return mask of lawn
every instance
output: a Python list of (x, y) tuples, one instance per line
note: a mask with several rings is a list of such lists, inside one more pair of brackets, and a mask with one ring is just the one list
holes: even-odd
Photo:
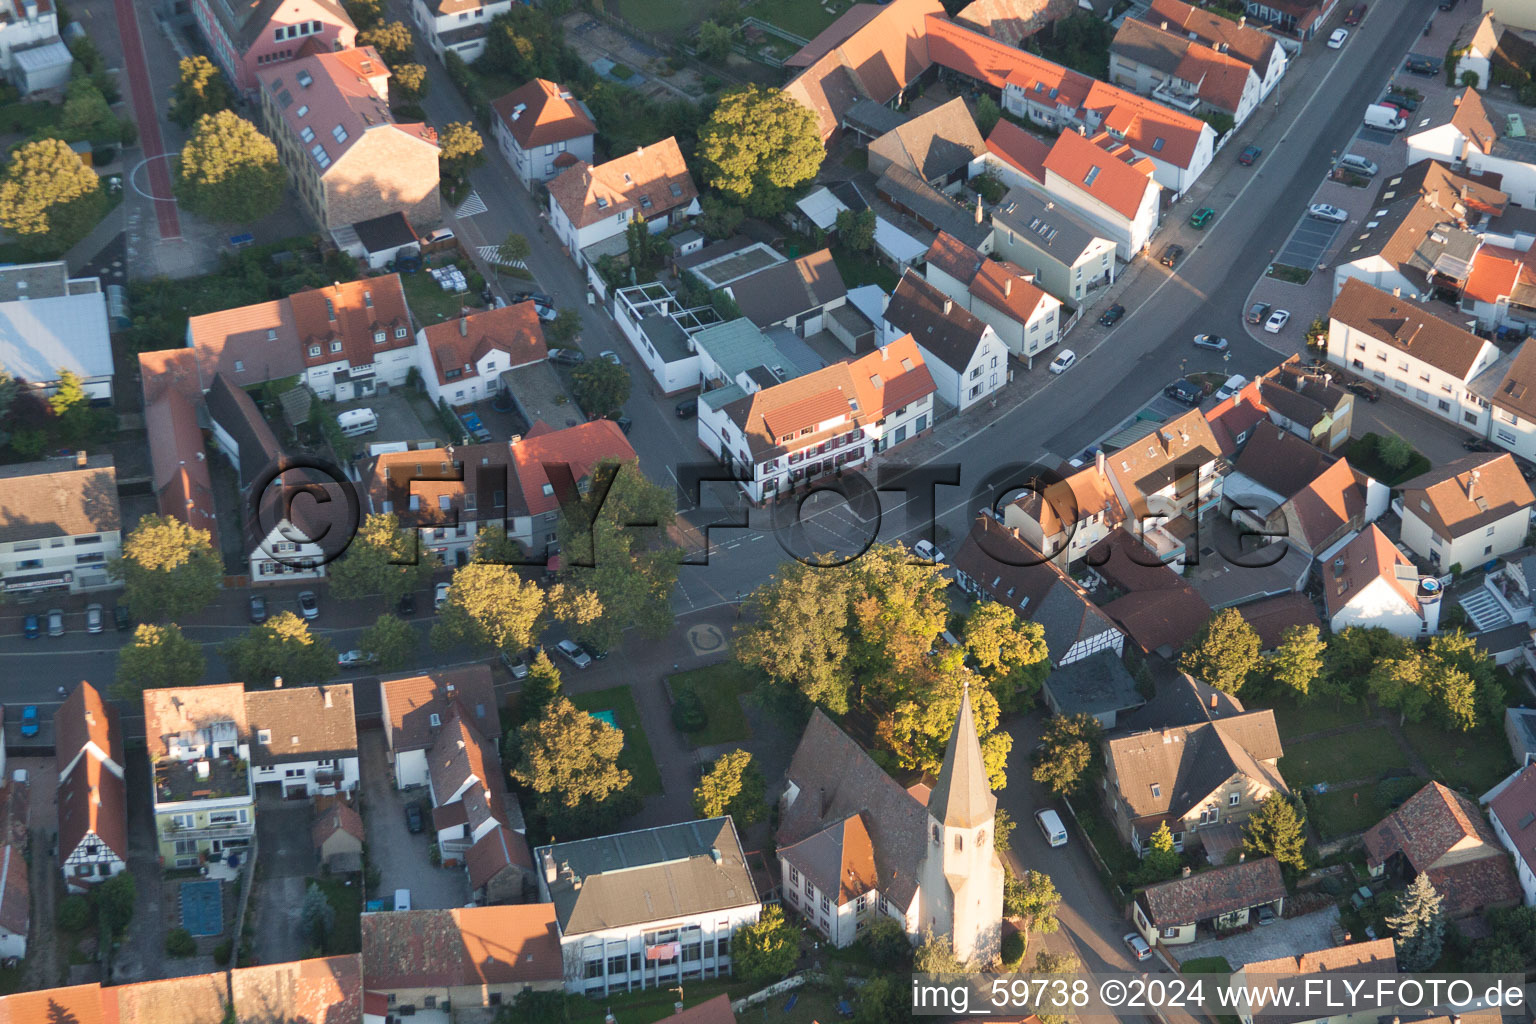
[(1290, 283), (1301, 285), (1308, 283), (1313, 272), (1309, 269), (1301, 268), (1281, 263), (1273, 263), (1268, 270), (1268, 276)]
[(473, 290), (462, 293), (452, 293), (444, 291), (424, 267), (418, 272), (401, 274), (400, 279), (411, 311), (419, 322), (426, 326), (457, 316), (465, 304), (474, 309), (482, 308), (483, 304)]
[(624, 735), (624, 748), (619, 761), (620, 767), (631, 772), (633, 791), (641, 797), (661, 794), (662, 790), (659, 772), (646, 735), (640, 724), (639, 714), (629, 687), (620, 686), (596, 692), (572, 695), (570, 699), (577, 707), (589, 712), (612, 710)]
[(1412, 747), (1426, 763), (1432, 777), (1453, 788), (1465, 790), (1475, 798), (1498, 782), (1516, 767), (1509, 752), (1508, 744), (1501, 732), (1494, 729), (1477, 730), (1470, 733), (1450, 733), (1436, 723), (1427, 720), (1419, 723), (1405, 723), (1403, 729)]
[(1406, 465), (1398, 469), (1389, 468), (1378, 458), (1377, 447), (1381, 435), (1367, 433), (1363, 437), (1353, 440), (1344, 453), (1351, 466), (1360, 470), (1390, 487), (1430, 470), (1431, 462), (1416, 450), (1412, 450)]
[(1374, 797), (1378, 786), (1373, 783), (1350, 789), (1308, 795), (1311, 820), (1324, 841), (1365, 830), (1376, 824), (1387, 812), (1382, 809)]
[[(590, 1000), (575, 998), (568, 1001), (567, 1013), (570, 1024), (601, 1024), (608, 1012), (624, 1024), (651, 1024), (672, 1015), (677, 994), (675, 989), (654, 989)], [(813, 1024), (838, 1020), (837, 996), (822, 986), (806, 985), (789, 993), (774, 996), (763, 1004), (751, 1007), (738, 1018), (745, 1024), (761, 1020), (770, 1020), (777, 1024)], [(750, 994), (756, 987), (715, 980), (694, 980), (683, 983), (687, 1007), (695, 1007), (724, 992), (738, 999)], [(784, 1007), (792, 996), (797, 996), (793, 1009), (787, 1012)], [(852, 994), (843, 997), (852, 1002)]]
[(888, 293), (893, 293), (899, 282), (899, 276), (888, 267), (876, 261), (871, 255), (852, 252), (840, 246), (834, 246), (831, 251), (836, 265), (846, 287), (851, 288), (866, 284), (876, 284)]
[(1299, 704), (1285, 700), (1276, 700), (1272, 707), (1281, 739), (1288, 743), (1297, 737), (1360, 721), (1363, 709), (1357, 704), (1337, 705), (1333, 700), (1321, 700)]
[(691, 746), (696, 748), (746, 740), (751, 737), (751, 729), (739, 700), (740, 696), (754, 689), (757, 680), (750, 670), (734, 661), (727, 661), (715, 665), (670, 676), (668, 682), (675, 700), (682, 692), (691, 691), (703, 702), (708, 720), (704, 728), (688, 736)]
[(643, 32), (667, 36), (675, 39), (689, 36), (701, 21), (705, 19), (714, 5), (710, 3), (687, 0), (672, 0), (663, 4), (652, 0), (610, 0), (609, 9)]
[(1338, 737), (1287, 744), (1280, 762), (1281, 773), (1292, 788), (1308, 787), (1321, 782), (1340, 783), (1354, 779), (1374, 779), (1400, 773), (1406, 770), (1405, 758), (1385, 726), (1377, 725)]
[(1229, 963), (1223, 956), (1209, 956), (1191, 959), (1180, 964), (1181, 973), (1217, 973), (1232, 974), (1232, 969)]
[(361, 950), (360, 942), (361, 886), (359, 877), (355, 875), (325, 875), (313, 880), (325, 893), (329, 902), (335, 913), (333, 928), (326, 944), (325, 955), (345, 955), (357, 953)]
[(852, 4), (846, 0), (832, 0), (830, 6), (834, 9), (830, 13), (823, 8), (821, 0), (754, 0), (742, 8), (743, 16), (752, 16), (792, 34), (811, 40), (828, 26)]

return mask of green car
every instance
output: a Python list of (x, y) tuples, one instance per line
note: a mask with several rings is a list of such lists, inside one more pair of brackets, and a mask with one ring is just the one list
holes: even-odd
[(1191, 215), (1190, 222), (1191, 226), (1198, 229), (1203, 229), (1215, 215), (1214, 209), (1204, 206)]

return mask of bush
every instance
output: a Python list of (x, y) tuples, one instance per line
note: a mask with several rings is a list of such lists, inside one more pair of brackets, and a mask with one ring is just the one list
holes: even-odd
[(212, 955), (216, 965), (222, 968), (227, 967), (231, 958), (233, 950), (231, 940), (225, 939), (215, 946)]
[(189, 957), (196, 954), (196, 942), (187, 929), (183, 927), (178, 927), (166, 934), (165, 947), (167, 954), (173, 957)]
[(72, 932), (82, 931), (90, 922), (91, 912), (89, 900), (83, 894), (69, 894), (61, 902), (58, 909), (58, 925), (62, 930)]
[(1026, 945), (1023, 935), (1017, 931), (1012, 931), (1003, 939), (1001, 947), (1001, 959), (1005, 968), (1012, 970), (1016, 968), (1025, 955)]
[(693, 733), (702, 730), (707, 723), (707, 714), (701, 699), (692, 690), (685, 690), (678, 694), (671, 711), (673, 724), (678, 730), (687, 733)]

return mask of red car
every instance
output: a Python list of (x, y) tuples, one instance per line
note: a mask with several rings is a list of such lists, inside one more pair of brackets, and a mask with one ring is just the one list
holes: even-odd
[(1347, 12), (1344, 21), (1344, 25), (1349, 26), (1358, 25), (1365, 15), (1367, 8), (1366, 4), (1361, 3), (1354, 6)]

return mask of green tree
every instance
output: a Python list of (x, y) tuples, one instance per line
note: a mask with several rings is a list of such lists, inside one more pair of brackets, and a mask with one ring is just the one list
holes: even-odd
[(699, 157), (704, 167), (704, 181), (757, 216), (774, 216), (783, 209), (787, 191), (815, 177), (824, 156), (818, 123), (814, 112), (776, 89), (764, 89), (755, 85), (723, 95), (699, 135)]
[(428, 94), (429, 80), (426, 68), (420, 63), (405, 63), (392, 67), (391, 82), (392, 87), (397, 90), (401, 97), (410, 102), (419, 102)]
[(132, 872), (122, 871), (103, 882), (97, 890), (97, 907), (103, 925), (112, 936), (121, 936), (133, 918), (136, 895), (136, 887)]
[(360, 32), (369, 30), (377, 25), (383, 19), (383, 0), (343, 0), (343, 6), (355, 26)]
[(982, 94), (976, 102), (974, 119), (979, 132), (983, 137), (989, 136), (1002, 115), (1002, 110), (996, 101), (986, 94)]
[(712, 62), (723, 62), (728, 56), (731, 50), (732, 40), (731, 33), (729, 29), (711, 20), (700, 23), (696, 48), (697, 55), (702, 60)]
[(1210, 686), (1225, 693), (1236, 694), (1247, 679), (1261, 664), (1261, 642), (1257, 634), (1235, 607), (1216, 612), (1182, 655), (1180, 662), (1181, 669)]
[(60, 130), (71, 141), (89, 140), (96, 142), (116, 141), (119, 131), (118, 119), (113, 113), (104, 95), (89, 78), (76, 78), (68, 85), (59, 123)]
[(356, 40), (358, 46), (373, 46), (388, 67), (393, 68), (397, 65), (410, 62), (414, 54), (414, 38), (408, 26), (403, 21), (395, 20), (386, 22), (381, 22), (368, 29), (358, 33)]
[(175, 189), (178, 200), (194, 213), (220, 223), (247, 224), (263, 219), (280, 206), (287, 183), (286, 173), (280, 163), (275, 145), (250, 122), (226, 110), (200, 117), (179, 159)]
[(842, 245), (846, 248), (857, 253), (869, 252), (873, 246), (876, 223), (875, 212), (871, 209), (866, 209), (858, 212), (843, 210), (838, 213), (835, 227)]
[(72, 893), (65, 896), (58, 904), (57, 923), (61, 930), (69, 932), (82, 932), (90, 922), (91, 904), (83, 894)]
[(94, 171), (86, 167), (65, 141), (53, 137), (25, 143), (13, 150), (0, 185), (0, 225), (30, 251), (43, 256), (64, 253), (91, 230), (106, 212), (107, 198)]
[(1032, 704), (1050, 670), (1050, 665), (1043, 628), (1037, 623), (1026, 620), (1010, 609), (994, 601), (983, 601), (975, 604), (967, 616), (962, 633), (963, 646), (986, 680), (1005, 711), (1022, 710)]
[(869, 923), (860, 940), (868, 952), (871, 963), (880, 971), (902, 973), (909, 969), (913, 955), (913, 949), (903, 925), (886, 915), (879, 915)]
[(404, 595), (421, 589), (429, 584), (434, 568), (429, 556), (423, 559), (417, 531), (402, 526), (395, 513), (372, 513), (366, 517), (342, 556), (327, 566), (331, 594), (345, 600), (371, 598), (388, 607), (396, 605)]
[(557, 347), (566, 346), (575, 339), (581, 328), (582, 324), (579, 310), (573, 307), (568, 307), (558, 311), (556, 316), (544, 329), (546, 334), (554, 342)]
[[(1034, 968), (1035, 974), (1075, 974), (1081, 972), (1082, 964), (1078, 957), (1071, 953), (1055, 953), (1042, 949), (1037, 953)], [(1060, 1014), (1043, 1013), (1038, 1015), (1041, 1024), (1067, 1024), (1070, 1018), (1066, 1015)]]
[(201, 679), (206, 667), (206, 661), (200, 647), (183, 635), (180, 627), (173, 623), (162, 625), (145, 623), (137, 626), (130, 642), (119, 650), (113, 695), (117, 699), (135, 704), (145, 688), (174, 688), (194, 685)]
[(731, 815), (739, 827), (766, 819), (767, 809), (764, 798), (765, 782), (760, 770), (753, 761), (750, 753), (739, 748), (720, 755), (704, 774), (699, 785), (694, 792), (694, 810), (702, 818), (712, 818), (727, 814)]
[(1060, 925), (1056, 913), (1062, 898), (1049, 876), (1039, 871), (1026, 871), (1021, 879), (1009, 873), (1005, 873), (1004, 900), (1004, 911), (1007, 917), (1023, 919), (1022, 931), (1026, 933), (1035, 932), (1046, 934), (1054, 933)]
[(84, 389), (82, 380), (78, 374), (71, 370), (61, 367), (58, 371), (59, 376), (56, 391), (47, 400), (48, 407), (55, 417), (62, 419), (78, 409), (89, 406), (89, 398)]
[(455, 181), (462, 180), (470, 171), (484, 163), (485, 157), (483, 139), (479, 132), (469, 122), (451, 122), (443, 129), (439, 137), (441, 171), (444, 175)]
[(1055, 716), (1047, 722), (1041, 742), (1034, 755), (1033, 778), (1058, 795), (1069, 795), (1082, 791), (1095, 774), (1102, 727), (1095, 717), (1085, 714)]
[(1180, 872), (1180, 860), (1168, 822), (1163, 821), (1149, 838), (1147, 847), (1142, 856), (1142, 863), (1138, 875), (1138, 880), (1150, 884), (1169, 879)]
[(511, 774), (522, 785), (569, 808), (604, 800), (612, 793), (626, 789), (632, 781), (631, 774), (617, 765), (623, 745), (623, 732), (577, 708), (565, 696), (558, 696), (550, 703), (542, 717), (524, 723), (519, 738), (521, 758)]
[(913, 972), (919, 974), (949, 974), (966, 973), (967, 965), (959, 960), (955, 953), (952, 942), (948, 935), (936, 935), (930, 927), (923, 933), (923, 940), (917, 948), (913, 960)]
[(300, 929), (310, 945), (318, 949), (323, 949), (334, 925), (335, 913), (325, 893), (316, 882), (310, 882), (307, 886), (300, 913)]
[(223, 568), (222, 561), (212, 549), (209, 532), (191, 527), (170, 516), (148, 515), (142, 517), (123, 543), (123, 556), (109, 565), (111, 572), (125, 583), (125, 600), (134, 616), (140, 620), (175, 619), (203, 608), (214, 601), (222, 582)]
[(373, 624), (361, 632), (358, 638), (359, 649), (373, 654), (377, 659), (378, 671), (389, 672), (405, 668), (410, 664), (416, 651), (418, 640), (416, 629), (395, 614), (386, 613), (380, 615)]
[(734, 235), (745, 217), (745, 212), (738, 206), (718, 196), (706, 195), (700, 199), (701, 214), (695, 221), (695, 225), (699, 230), (712, 239), (725, 239)]
[(1508, 701), (1503, 676), (1491, 657), (1461, 628), (1439, 634), (1430, 640), (1427, 657), (1437, 666), (1431, 674), (1438, 710), (1447, 726), (1458, 731), (1468, 731), (1481, 722), (1501, 721)]
[(234, 104), (235, 96), (223, 74), (206, 56), (198, 55), (181, 59), (179, 66), (179, 78), (174, 90), (169, 112), (170, 118), (183, 129), (188, 129), (203, 116), (230, 109)]
[[(945, 654), (936, 664), (925, 665), (905, 674), (902, 691), (883, 724), (882, 737), (895, 754), (899, 765), (936, 775), (940, 772), (948, 741), (953, 732), (969, 676), (962, 663), (963, 653), (956, 649)], [(992, 789), (1001, 789), (1006, 787), (1006, 762), (1012, 743), (1011, 734), (997, 728), (1002, 713), (997, 699), (990, 690), (979, 687), (969, 690), (974, 722)]]
[(630, 219), (626, 228), (626, 246), (627, 258), (630, 266), (637, 269), (651, 267), (661, 252), (661, 243), (657, 236), (653, 234), (645, 217), (636, 212)]
[(1426, 661), (1419, 651), (1410, 647), (1401, 656), (1379, 661), (1366, 678), (1367, 690), (1382, 707), (1400, 711), (1400, 722), (1420, 721), (1431, 704), (1433, 694), (1431, 688), (1431, 673), (1426, 671)]
[(1016, 825), (1011, 816), (1004, 808), (998, 807), (995, 814), (993, 829), (994, 849), (1000, 854), (1008, 852), (1011, 848), (1011, 837)]
[(511, 232), (496, 249), (498, 266), (509, 267), (525, 266), (531, 255), (531, 246), (526, 236), (516, 232)]
[(1427, 872), (1419, 872), (1409, 885), (1400, 900), (1398, 913), (1387, 917), (1384, 923), (1394, 931), (1398, 964), (1403, 971), (1417, 972), (1430, 970), (1439, 959), (1442, 951), (1445, 925), (1442, 907), (1442, 898), (1432, 883)]
[(566, 1011), (567, 995), (563, 990), (543, 991), (525, 987), (511, 1001), (498, 1008), (493, 1024), (568, 1024), (570, 1018)]
[(1320, 636), (1316, 625), (1290, 626), (1283, 632), (1281, 642), (1270, 659), (1270, 674), (1272, 679), (1300, 698), (1309, 697), (1312, 684), (1322, 673), (1327, 644)]
[(581, 364), (572, 371), (572, 382), (574, 395), (579, 405), (591, 416), (603, 416), (620, 411), (630, 395), (632, 383), (628, 371), (622, 366), (605, 359), (595, 359)]
[(321, 683), (333, 677), (337, 670), (337, 654), (329, 639), (313, 637), (305, 620), (289, 611), (282, 611), (262, 623), (253, 626), (244, 634), (224, 644), (220, 653), (235, 678), (243, 679), (249, 687), (269, 686), (275, 677), (281, 677), (287, 683)]
[(787, 921), (781, 907), (776, 904), (765, 905), (758, 921), (739, 928), (733, 937), (731, 952), (735, 976), (745, 985), (755, 987), (772, 980), (779, 980), (789, 976), (799, 955), (801, 930)]
[(557, 532), (565, 565), (563, 576), (565, 593), (557, 603), (558, 613), (578, 640), (604, 652), (617, 646), (625, 629), (634, 626), (644, 637), (657, 638), (666, 635), (675, 622), (670, 597), (676, 582), (681, 552), (667, 535), (677, 514), (672, 492), (647, 480), (634, 460), (621, 463), (606, 460), (593, 468), (587, 493), (581, 501), (568, 501), (562, 505)]
[(177, 927), (168, 932), (165, 939), (165, 950), (168, 955), (174, 958), (183, 958), (195, 955), (197, 950), (195, 939), (185, 927)]
[(540, 649), (530, 664), (527, 677), (523, 680), (519, 689), (515, 716), (503, 739), (502, 760), (505, 765), (516, 765), (522, 758), (522, 729), (525, 724), (543, 719), (551, 706), (562, 693), (562, 680), (559, 672), (547, 653)]
[(447, 599), (432, 630), (431, 640), (434, 647), (441, 650), (460, 644), (482, 649), (489, 647), (504, 651), (517, 651), (533, 645), (545, 608), (545, 595), (536, 583), (522, 578), (512, 566), (471, 562), (455, 570)]
[(900, 979), (888, 974), (878, 974), (868, 979), (857, 991), (854, 1001), (853, 1024), (901, 1024), (914, 1020), (911, 1010), (912, 998), (908, 986)]
[(1478, 714), (1476, 684), (1470, 675), (1460, 669), (1442, 665), (1433, 673), (1432, 690), (1442, 721), (1448, 729), (1458, 732), (1470, 732), (1478, 723)]
[(493, 523), (480, 524), (470, 554), (470, 561), (497, 564), (518, 564), (525, 558), (521, 544), (507, 537), (503, 524)]
[(1305, 869), (1305, 820), (1291, 800), (1279, 793), (1271, 793), (1251, 816), (1244, 830), (1243, 843), (1245, 851), (1260, 856), (1273, 856), (1280, 864), (1300, 871)]
[(1378, 435), (1375, 448), (1375, 453), (1385, 467), (1392, 470), (1401, 470), (1407, 467), (1415, 453), (1411, 444), (1400, 435), (1395, 434)]

